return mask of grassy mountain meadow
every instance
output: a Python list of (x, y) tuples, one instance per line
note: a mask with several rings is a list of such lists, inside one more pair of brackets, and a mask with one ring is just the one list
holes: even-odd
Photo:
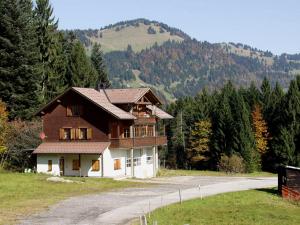
[(210, 91), (220, 88), (226, 81), (231, 80), (236, 87), (248, 86), (253, 82), (259, 87), (264, 77), (268, 78), (273, 86), (278, 82), (284, 89), (288, 88), (289, 83), (300, 70), (300, 54), (291, 55), (287, 54), (275, 55), (268, 51), (259, 50), (250, 46), (238, 43), (217, 43), (213, 44), (205, 41), (203, 42), (193, 39), (180, 30), (156, 21), (151, 21), (144, 19), (137, 19), (135, 20), (120, 22), (100, 29), (74, 30), (77, 37), (84, 45), (89, 53), (94, 43), (100, 43), (102, 48), (108, 69), (110, 78), (114, 87), (134, 87), (149, 86), (155, 89), (164, 100), (169, 102), (186, 95), (194, 95), (205, 87)]

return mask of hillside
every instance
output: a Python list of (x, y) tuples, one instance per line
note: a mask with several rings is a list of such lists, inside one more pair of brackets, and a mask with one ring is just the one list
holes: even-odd
[(148, 48), (152, 46), (156, 43), (159, 45), (169, 40), (174, 41), (180, 42), (189, 37), (181, 31), (175, 28), (171, 28), (165, 24), (154, 21), (150, 21), (145, 19), (137, 19), (135, 20), (122, 22), (99, 29), (79, 30), (74, 30), (77, 37), (84, 43), (85, 47), (89, 50), (91, 47), (92, 43), (100, 43), (104, 52), (119, 51), (126, 50), (129, 44), (132, 47), (133, 51), (138, 52), (144, 49)]
[(180, 30), (155, 21), (150, 21), (143, 19), (136, 20), (121, 22), (104, 28), (99, 30), (75, 30), (75, 34), (85, 45), (88, 50), (93, 42), (98, 42), (102, 44), (109, 73), (110, 78), (114, 87), (132, 87), (149, 86), (154, 88), (165, 101), (172, 101), (179, 97), (187, 95), (194, 95), (200, 91), (204, 87), (211, 91), (223, 86), (226, 81), (230, 80), (237, 86), (249, 86), (253, 81), (258, 87), (265, 76), (274, 84), (278, 82), (285, 88), (287, 88), (290, 80), (298, 73), (300, 73), (300, 54), (293, 55), (283, 54), (279, 56), (275, 55), (268, 51), (259, 50), (250, 46), (238, 43), (220, 43), (212, 44), (208, 42), (200, 42), (191, 38)]

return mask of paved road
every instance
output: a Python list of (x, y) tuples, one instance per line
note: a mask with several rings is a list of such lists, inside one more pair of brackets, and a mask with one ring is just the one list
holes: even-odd
[(186, 176), (184, 177), (158, 178), (151, 179), (149, 182), (157, 184), (144, 188), (130, 188), (117, 191), (93, 195), (89, 195), (70, 198), (50, 207), (48, 211), (33, 216), (21, 222), (24, 225), (35, 225), (39, 224), (48, 225), (72, 224), (91, 225), (97, 224), (102, 225), (123, 225), (128, 223), (133, 219), (142, 215), (159, 207), (174, 203), (179, 201), (179, 189), (181, 189), (182, 199), (186, 200), (203, 196), (203, 197), (220, 193), (243, 190), (269, 187), (273, 187), (277, 185), (277, 178), (246, 178), (230, 177)]

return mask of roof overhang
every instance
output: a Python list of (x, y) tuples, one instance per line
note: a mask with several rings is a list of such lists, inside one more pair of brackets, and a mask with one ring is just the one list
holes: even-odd
[(33, 154), (59, 154), (57, 153), (64, 154), (100, 154), (106, 149), (107, 149), (110, 144), (110, 142), (45, 142), (41, 144), (34, 150)]
[(173, 119), (174, 117), (164, 111), (156, 106), (150, 105), (145, 106), (152, 111), (153, 115), (155, 115), (157, 118), (162, 119)]

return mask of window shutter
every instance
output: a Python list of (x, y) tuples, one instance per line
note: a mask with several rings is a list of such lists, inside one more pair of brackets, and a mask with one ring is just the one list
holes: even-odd
[(70, 106), (67, 106), (66, 110), (67, 114), (67, 116), (72, 116), (72, 111)]
[(92, 139), (92, 130), (93, 129), (89, 128), (87, 130), (87, 138), (88, 140)]
[(48, 160), (48, 172), (51, 172), (52, 170), (52, 160)]
[(80, 134), (80, 130), (81, 129), (77, 128), (75, 134), (75, 139), (79, 139)]
[(62, 128), (60, 128), (59, 133), (59, 139), (62, 140), (64, 139), (64, 129)]
[(75, 128), (71, 128), (71, 140), (74, 140), (75, 138), (75, 131), (76, 129)]
[(118, 168), (119, 169), (121, 169), (121, 160), (119, 159), (117, 160)]
[(92, 171), (99, 171), (100, 169), (100, 164), (99, 160), (92, 160)]

